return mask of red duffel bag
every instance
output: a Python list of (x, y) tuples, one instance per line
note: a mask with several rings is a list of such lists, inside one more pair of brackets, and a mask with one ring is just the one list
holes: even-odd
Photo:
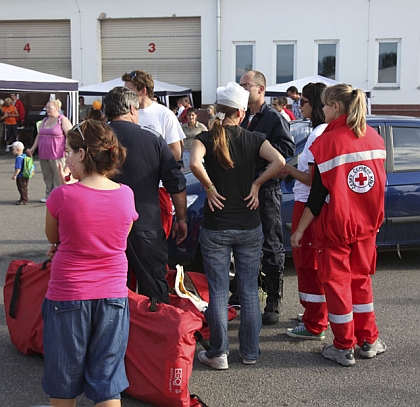
[[(166, 278), (170, 288), (170, 304), (178, 308), (185, 310), (189, 310), (193, 312), (203, 320), (203, 327), (199, 332), (204, 339), (209, 339), (210, 335), (210, 331), (204, 315), (204, 310), (207, 308), (209, 300), (209, 292), (207, 279), (204, 273), (188, 271), (185, 273), (182, 266), (177, 265), (175, 270), (168, 270)], [(237, 313), (234, 307), (228, 306), (228, 321), (232, 320), (237, 317)], [(208, 349), (206, 345), (202, 343), (205, 348)]]
[(7, 324), (11, 341), (15, 345), (18, 350), (27, 355), (38, 354), (43, 354), (43, 323), (41, 311), (41, 306), (46, 294), (50, 277), (51, 261), (47, 260), (42, 263), (37, 264), (29, 260), (14, 260), (10, 262), (6, 275), (5, 283), (3, 292), (4, 296), (4, 304)]
[(127, 350), (125, 358), (125, 364), (129, 385), (126, 392), (133, 397), (158, 407), (176, 407), (205, 406), (196, 396), (190, 395), (188, 388), (188, 384), (192, 371), (196, 345), (195, 332), (202, 328), (202, 319), (190, 311), (179, 309), (171, 305), (155, 302), (144, 296), (133, 292), (129, 290), (130, 324), (130, 330)]

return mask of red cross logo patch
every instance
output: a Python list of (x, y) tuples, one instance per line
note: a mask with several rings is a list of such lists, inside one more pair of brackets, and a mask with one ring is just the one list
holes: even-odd
[(365, 193), (369, 191), (373, 187), (375, 182), (375, 178), (374, 173), (371, 168), (365, 165), (359, 165), (350, 170), (347, 180), (349, 188), (353, 191), (357, 193)]

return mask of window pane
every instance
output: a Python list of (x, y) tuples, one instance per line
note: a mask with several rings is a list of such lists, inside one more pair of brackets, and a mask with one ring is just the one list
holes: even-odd
[(294, 44), (277, 44), (277, 53), (276, 76), (276, 83), (284, 83), (293, 80), (294, 66)]
[(318, 44), (318, 74), (331, 79), (335, 79), (336, 67), (336, 44)]
[(378, 83), (397, 83), (397, 63), (398, 43), (394, 42), (388, 42), (386, 43), (379, 43), (379, 49), (378, 72)]
[(394, 172), (401, 171), (418, 171), (420, 159), (420, 151), (419, 147), (420, 143), (420, 128), (397, 127), (393, 127), (394, 160)]
[(236, 45), (236, 82), (240, 83), (239, 82), (241, 77), (245, 72), (253, 69), (253, 45)]

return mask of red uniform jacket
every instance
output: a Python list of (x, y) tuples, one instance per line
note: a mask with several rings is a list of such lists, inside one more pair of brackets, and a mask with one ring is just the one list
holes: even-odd
[(329, 194), (319, 216), (314, 219), (313, 225), (314, 236), (318, 247), (346, 244), (375, 235), (382, 223), (384, 215), (384, 191), (386, 179), (384, 164), (386, 153), (383, 140), (377, 132), (367, 125), (364, 137), (357, 138), (353, 131), (346, 125), (347, 115), (342, 115), (328, 125), (323, 134), (314, 141), (310, 148), (320, 172), (322, 183), (328, 190)]

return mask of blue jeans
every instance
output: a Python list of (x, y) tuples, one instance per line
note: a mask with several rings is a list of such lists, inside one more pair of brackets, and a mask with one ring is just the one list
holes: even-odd
[(42, 381), (42, 386), (45, 392), (52, 398), (62, 398), (67, 399), (74, 398), (83, 393), (96, 404), (107, 400), (120, 398), (120, 394), (129, 384), (125, 373), (124, 358), (128, 342), (129, 324), (129, 310), (127, 298), (106, 298), (95, 300), (63, 301), (55, 301), (44, 299), (42, 307), (42, 312), (44, 323), (44, 373)]
[(229, 354), (228, 324), (229, 273), (231, 250), (234, 256), (239, 297), (241, 306), (239, 334), (240, 355), (252, 360), (258, 359), (260, 355), (259, 342), (259, 335), (262, 323), (258, 293), (258, 278), (262, 243), (264, 238), (261, 225), (255, 229), (245, 230), (212, 230), (201, 228), (199, 237), (205, 273), (208, 281), (210, 298), (209, 306), (205, 312), (205, 316), (210, 328), (210, 342), (211, 350), (206, 352), (206, 357), (211, 358), (225, 354)]

